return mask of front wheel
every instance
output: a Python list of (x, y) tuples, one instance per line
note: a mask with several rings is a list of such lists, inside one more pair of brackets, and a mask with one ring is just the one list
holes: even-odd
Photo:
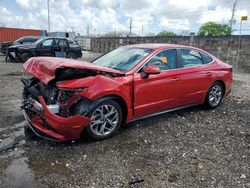
[(122, 114), (122, 110), (119, 104), (116, 102), (112, 100), (106, 100), (102, 102), (101, 102), (95, 106), (90, 111), (87, 116), (91, 119), (91, 124), (86, 128), (86, 132), (92, 139), (97, 140), (102, 140), (112, 136), (113, 135), (118, 131), (121, 126), (122, 122), (123, 115)]
[(210, 88), (208, 91), (206, 98), (205, 103), (206, 104), (208, 108), (212, 109), (218, 107), (221, 102), (221, 101), (223, 97), (224, 89), (223, 85), (219, 82), (215, 82)]
[(24, 52), (24, 53), (21, 54), (20, 58), (23, 63), (24, 63), (29, 59), (32, 57), (29, 53)]

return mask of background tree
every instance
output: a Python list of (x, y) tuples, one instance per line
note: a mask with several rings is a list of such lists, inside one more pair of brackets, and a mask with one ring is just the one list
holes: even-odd
[(213, 22), (208, 22), (204, 24), (199, 28), (198, 36), (228, 36), (232, 34), (232, 29), (229, 25), (225, 24), (220, 24)]
[(158, 32), (157, 36), (177, 36), (174, 32), (168, 31), (163, 31), (159, 33)]

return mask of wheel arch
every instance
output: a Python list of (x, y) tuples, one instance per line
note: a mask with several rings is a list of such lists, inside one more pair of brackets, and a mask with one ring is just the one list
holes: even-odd
[[(89, 112), (93, 107), (99, 103), (100, 103), (106, 100), (113, 100), (118, 103), (118, 106), (119, 104), (122, 110), (123, 117), (122, 121), (122, 125), (126, 122), (128, 115), (128, 109), (127, 105), (125, 101), (121, 96), (117, 95), (105, 95), (107, 96), (103, 96), (92, 101), (83, 98), (82, 100), (88, 103), (84, 103), (88, 105), (87, 107), (88, 111), (86, 112)], [(88, 127), (86, 127), (82, 130), (81, 134), (81, 138), (83, 138), (86, 134), (86, 128)]]
[[(76, 114), (82, 111), (85, 111), (86, 113), (91, 110), (94, 106), (101, 102), (102, 102), (106, 100), (113, 100), (119, 104), (122, 110), (123, 116), (123, 121), (121, 122), (125, 123), (127, 119), (128, 113), (128, 107), (125, 100), (120, 96), (115, 94), (110, 94), (112, 95), (106, 95), (98, 98), (94, 100), (90, 100), (83, 97), (80, 101), (80, 103), (75, 105), (77, 106), (73, 112), (73, 114)], [(83, 106), (85, 107), (81, 109), (81, 106)]]
[(218, 79), (214, 81), (213, 84), (217, 82), (221, 84), (222, 84), (223, 88), (223, 97), (225, 95), (226, 87), (226, 86), (225, 82), (221, 79)]
[(19, 54), (20, 56), (25, 53), (27, 53), (31, 55), (32, 56), (34, 56), (36, 54), (32, 51), (27, 50), (23, 50), (19, 52)]
[(203, 99), (202, 102), (203, 100), (202, 104), (204, 104), (206, 100), (206, 98), (208, 94), (210, 88), (217, 82), (221, 83), (223, 87), (223, 97), (225, 95), (226, 87), (225, 82), (221, 79), (215, 79), (211, 84), (207, 90), (206, 94)]
[(125, 98), (124, 100), (121, 96), (114, 94), (109, 95), (103, 96), (95, 100), (96, 101), (112, 100), (113, 100), (119, 104), (117, 105), (120, 105), (122, 110), (123, 116), (122, 124), (123, 123), (125, 123), (127, 119), (128, 113), (128, 107), (126, 103)]

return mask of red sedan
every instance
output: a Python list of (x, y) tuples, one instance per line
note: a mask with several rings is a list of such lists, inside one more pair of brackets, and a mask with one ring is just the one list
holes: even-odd
[(33, 77), (26, 79), (22, 79), (24, 86), (23, 98), (24, 98), (22, 107), (24, 116), (30, 127), (37, 135), (45, 138), (59, 141), (63, 141), (77, 139), (84, 135), (91, 137), (92, 139), (99, 140), (107, 138), (115, 134), (122, 124), (135, 120), (178, 109), (200, 104), (204, 104), (209, 108), (216, 108), (220, 103), (223, 97), (230, 93), (232, 84), (232, 67), (222, 62), (210, 54), (200, 49), (192, 47), (186, 46), (167, 44), (137, 44), (118, 48), (102, 56), (90, 63), (81, 61), (71, 60), (61, 58), (39, 57), (35, 57), (28, 60), (24, 65), (25, 71)]

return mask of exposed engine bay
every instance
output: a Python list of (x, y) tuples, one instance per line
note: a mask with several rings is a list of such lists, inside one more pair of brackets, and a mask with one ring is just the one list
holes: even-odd
[(74, 91), (57, 88), (56, 84), (62, 81), (70, 80), (92, 76), (98, 75), (102, 75), (110, 77), (114, 77), (118, 75), (116, 75), (111, 73), (107, 73), (99, 71), (98, 72), (89, 70), (69, 68), (61, 68), (56, 70), (56, 75), (55, 79), (51, 80), (47, 85), (42, 82), (38, 79), (34, 77), (27, 79), (23, 78), (21, 80), (24, 85), (23, 98), (23, 107), (25, 110), (32, 111), (31, 107), (35, 104), (39, 106), (38, 100), (37, 96), (42, 96), (47, 105), (51, 112), (63, 117), (67, 117), (73, 114), (73, 110), (74, 104), (82, 98)]

